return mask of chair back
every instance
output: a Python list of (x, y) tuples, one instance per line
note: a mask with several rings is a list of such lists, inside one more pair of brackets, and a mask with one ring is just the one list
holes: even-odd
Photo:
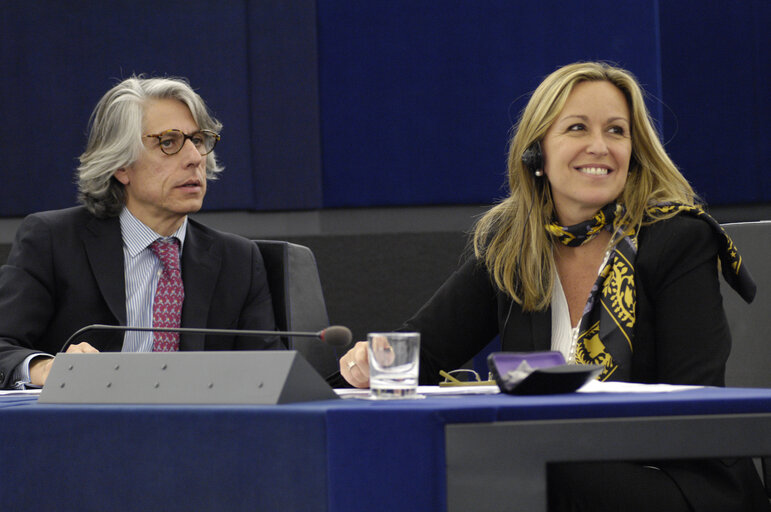
[(747, 266), (757, 285), (757, 293), (753, 302), (748, 304), (721, 279), (721, 290), (723, 297), (723, 302), (732, 336), (732, 346), (726, 369), (726, 385), (732, 387), (756, 387), (771, 388), (771, 221), (723, 224), (724, 228), (734, 242), (742, 258), (742, 264)]
[(731, 224), (724, 224), (723, 227), (732, 239), (742, 257), (742, 264), (747, 266), (758, 287), (758, 291), (752, 304), (748, 304), (720, 278), (720, 287), (733, 342), (726, 367), (726, 386), (738, 387), (771, 388), (771, 220), (758, 222), (739, 222)]
[[(723, 224), (724, 229), (731, 237), (755, 281), (757, 286), (757, 293), (751, 305), (746, 303), (721, 279), (721, 288), (724, 306), (732, 336), (732, 346), (726, 369), (726, 385), (733, 387), (756, 387), (771, 388), (771, 260), (771, 220), (764, 221)], [(767, 497), (771, 498), (771, 457), (761, 457), (756, 460), (764, 483)]]
[[(272, 298), (277, 327), (281, 331), (299, 331), (316, 332), (329, 326), (329, 319), (315, 258), (312, 252), (308, 247), (283, 241), (263, 240), (255, 240), (263, 257)], [(334, 348), (317, 339), (293, 336), (283, 339), (289, 349), (298, 351), (318, 372), (322, 377), (326, 378), (338, 371), (338, 356)]]

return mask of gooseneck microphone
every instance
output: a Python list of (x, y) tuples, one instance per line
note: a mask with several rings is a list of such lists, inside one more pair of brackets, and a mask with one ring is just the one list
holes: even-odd
[(90, 331), (153, 332), (170, 332), (217, 335), (254, 336), (260, 337), (273, 336), (293, 336), (317, 338), (329, 345), (336, 347), (344, 347), (352, 341), (352, 334), (349, 328), (337, 325), (328, 327), (317, 332), (285, 331), (248, 330), (228, 329), (192, 328), (139, 327), (99, 324), (92, 324), (79, 329), (69, 337), (60, 350), (60, 352), (65, 352), (68, 347), (83, 334)]
[(335, 347), (344, 347), (350, 344), (352, 340), (352, 332), (348, 327), (337, 325), (331, 326), (316, 333), (319, 339), (328, 344)]

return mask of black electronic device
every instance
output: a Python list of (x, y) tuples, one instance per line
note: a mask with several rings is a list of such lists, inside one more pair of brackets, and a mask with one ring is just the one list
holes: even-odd
[(537, 171), (542, 171), (544, 167), (544, 163), (543, 154), (540, 141), (536, 140), (529, 146), (525, 150), (522, 155), (522, 161), (526, 168), (527, 168), (535, 175)]
[(525, 395), (536, 395), (566, 393), (573, 392), (601, 373), (603, 367), (599, 365), (568, 365), (559, 351), (546, 351), (544, 352), (496, 352), (488, 355), (488, 366), (501, 391), (508, 394)]

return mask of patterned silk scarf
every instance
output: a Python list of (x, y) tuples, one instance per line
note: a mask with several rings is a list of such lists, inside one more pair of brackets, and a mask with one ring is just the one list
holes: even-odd
[[(616, 220), (623, 216), (623, 206), (612, 203), (603, 208), (590, 220), (574, 226), (566, 227), (553, 223), (546, 226), (547, 231), (567, 246), (578, 246), (589, 241), (605, 229), (620, 233), (624, 237), (612, 250), (593, 287), (579, 326), (575, 363), (580, 364), (601, 364), (604, 369), (598, 380), (629, 381), (631, 374), (631, 359), (633, 351), (633, 333), (636, 309), (636, 299), (634, 266), (637, 252), (637, 238), (635, 233), (617, 224)], [(670, 203), (652, 206), (647, 211), (652, 214), (678, 213), (692, 215), (705, 221), (710, 225), (719, 241), (719, 256), (725, 281), (740, 294), (745, 301), (750, 302), (754, 299), (756, 287), (732, 241), (720, 225), (699, 206)]]

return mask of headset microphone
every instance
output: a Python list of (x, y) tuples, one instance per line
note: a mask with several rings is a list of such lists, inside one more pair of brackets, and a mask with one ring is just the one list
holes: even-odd
[(536, 140), (522, 153), (522, 162), (531, 172), (537, 176), (539, 176), (538, 171), (542, 171), (544, 166), (543, 159), (543, 155), (540, 141)]

